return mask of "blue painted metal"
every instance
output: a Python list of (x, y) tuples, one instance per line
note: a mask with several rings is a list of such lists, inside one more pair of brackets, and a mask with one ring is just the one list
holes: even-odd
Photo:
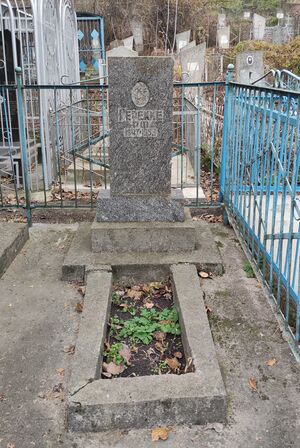
[(23, 87), (22, 80), (22, 70), (19, 66), (15, 70), (16, 73), (17, 89), (18, 119), (19, 125), (19, 130), (21, 151), (23, 171), (23, 183), (25, 194), (25, 204), (27, 220), (29, 226), (32, 226), (31, 205), (30, 182), (29, 177), (29, 169), (27, 151), (27, 144), (25, 122), (24, 107), (24, 103), (22, 87)]
[(227, 86), (225, 113), (226, 124), (223, 137), (223, 152), (222, 163), (221, 192), (224, 192), (224, 201), (232, 221), (236, 225), (261, 276), (276, 304), (278, 312), (283, 316), (287, 328), (293, 337), (297, 347), (299, 343), (300, 329), (300, 140), (300, 92), (287, 90), (245, 85), (229, 82)]
[(105, 51), (104, 28), (104, 18), (100, 16), (92, 16), (90, 17), (77, 17), (78, 36), (79, 52), (79, 65), (81, 74), (86, 74), (89, 72), (95, 72), (99, 75), (99, 60), (93, 56), (97, 53), (105, 65)]

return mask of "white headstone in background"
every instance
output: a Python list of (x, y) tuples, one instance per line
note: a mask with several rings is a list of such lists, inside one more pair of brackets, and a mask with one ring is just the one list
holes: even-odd
[(133, 46), (134, 40), (133, 36), (130, 36), (130, 37), (123, 39), (123, 41), (124, 47), (129, 48), (131, 50), (133, 50)]
[(204, 77), (205, 60), (206, 48), (206, 43), (202, 43), (202, 44), (192, 47), (186, 50), (180, 52), (180, 59), (182, 70), (182, 72), (188, 75), (188, 82), (202, 82)]
[(251, 12), (249, 11), (244, 11), (243, 16), (244, 19), (249, 20), (251, 17)]
[(124, 45), (122, 40), (115, 40), (111, 42), (110, 45), (110, 49), (113, 49)]
[(176, 45), (177, 53), (178, 53), (186, 46), (190, 43), (191, 31), (192, 30), (189, 30), (184, 32), (176, 34)]
[(132, 20), (130, 23), (133, 36), (135, 45), (135, 48), (137, 52), (143, 52), (144, 48), (143, 33), (143, 23), (136, 20)]
[(264, 38), (266, 23), (266, 18), (262, 16), (255, 13), (254, 12), (253, 19), (253, 39), (256, 40), (263, 40)]
[(106, 52), (106, 56), (109, 57), (113, 57), (111, 56), (118, 57), (137, 57), (139, 53), (124, 46), (122, 46), (113, 49)]
[(230, 26), (226, 26), (228, 27), (221, 28), (217, 30), (217, 44), (219, 48), (224, 49), (228, 49), (230, 46)]
[(191, 42), (185, 46), (179, 51), (182, 52), (183, 52), (187, 50), (196, 46), (196, 42), (195, 40)]
[[(237, 82), (244, 84), (251, 84), (260, 78), (264, 75), (264, 51), (244, 51), (246, 52), (239, 53), (236, 58), (236, 74)], [(257, 85), (262, 85), (262, 83), (257, 83)]]
[(219, 14), (218, 15), (218, 28), (222, 28), (226, 27), (226, 14), (222, 13), (221, 13)]

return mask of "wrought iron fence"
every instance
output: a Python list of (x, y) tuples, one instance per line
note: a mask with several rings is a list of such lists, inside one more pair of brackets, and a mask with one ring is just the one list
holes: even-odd
[(228, 82), (226, 100), (224, 125), (226, 129), (223, 142), (224, 154), (222, 178), (222, 193), (232, 221), (240, 233), (262, 278), (285, 321), (286, 325), (298, 346), (300, 337), (300, 142), (299, 138), (300, 122), (300, 93), (290, 91), (238, 84)]
[[(0, 85), (0, 96), (2, 100), (0, 111), (2, 138), (2, 145), (0, 149), (0, 208), (17, 207), (26, 207), (29, 223), (33, 208), (50, 207), (95, 207), (97, 194), (101, 188), (109, 188), (109, 142), (108, 85), (81, 83), (69, 85), (22, 85), (22, 73), (18, 70), (17, 85)], [(212, 205), (219, 202), (219, 180), (222, 122), (225, 82), (187, 84), (175, 83), (174, 88), (174, 127), (172, 161), (172, 188), (182, 190), (187, 205)], [(40, 112), (45, 94), (50, 102), (46, 116)], [(11, 101), (7, 100), (13, 95), (15, 99), (15, 111), (10, 110)], [(34, 115), (27, 113), (28, 105), (32, 106), (34, 97)], [(12, 130), (12, 118), (16, 115), (17, 131)]]

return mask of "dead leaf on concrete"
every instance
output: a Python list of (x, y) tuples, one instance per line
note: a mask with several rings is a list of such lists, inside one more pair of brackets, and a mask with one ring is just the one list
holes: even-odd
[(257, 380), (254, 378), (249, 378), (248, 382), (249, 386), (253, 391), (257, 391)]
[[(103, 362), (103, 368), (104, 372), (113, 376), (120, 375), (125, 369), (124, 365), (118, 365), (113, 362), (107, 363)], [(105, 376), (107, 376), (106, 374)]]
[(123, 358), (125, 362), (125, 363), (129, 365), (130, 363), (131, 356), (132, 356), (130, 348), (125, 344), (124, 343), (119, 353)]
[(210, 277), (208, 273), (203, 271), (199, 272), (199, 275), (200, 277), (205, 279)]
[(75, 352), (75, 346), (73, 345), (69, 345), (71, 346), (65, 346), (63, 350), (66, 353), (70, 355), (73, 355)]
[(0, 395), (0, 402), (7, 400), (6, 399), (5, 395), (2, 393)]
[(16, 445), (12, 443), (8, 443), (7, 446), (7, 448), (16, 448)]
[(83, 298), (85, 295), (86, 291), (86, 287), (84, 286), (78, 286), (77, 290), (82, 296)]
[(276, 358), (273, 358), (269, 359), (267, 362), (266, 360), (266, 365), (272, 367), (277, 363), (277, 359)]
[(161, 427), (163, 428), (156, 428), (152, 429), (151, 434), (152, 441), (156, 442), (157, 441), (162, 440), (164, 441), (168, 439), (170, 430), (169, 428), (165, 428)]
[(83, 304), (80, 302), (78, 302), (75, 307), (75, 311), (78, 313), (82, 313), (83, 311)]
[(173, 357), (175, 358), (167, 358), (166, 361), (167, 365), (172, 369), (170, 370), (177, 371), (178, 371), (181, 366), (181, 364), (177, 359), (177, 358)]
[(64, 376), (65, 370), (64, 368), (58, 368), (57, 370), (56, 368), (56, 373), (62, 376)]

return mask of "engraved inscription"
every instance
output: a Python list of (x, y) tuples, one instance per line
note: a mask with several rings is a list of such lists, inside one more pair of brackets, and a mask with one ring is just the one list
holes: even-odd
[(123, 136), (126, 138), (158, 138), (159, 134), (159, 124), (164, 122), (164, 110), (136, 110), (121, 108), (119, 108), (118, 113), (118, 123), (124, 123), (126, 127), (123, 130)]
[(140, 108), (144, 107), (148, 104), (150, 97), (150, 93), (148, 88), (146, 84), (142, 82), (137, 82), (133, 88), (131, 92), (131, 94), (132, 100), (135, 106)]

